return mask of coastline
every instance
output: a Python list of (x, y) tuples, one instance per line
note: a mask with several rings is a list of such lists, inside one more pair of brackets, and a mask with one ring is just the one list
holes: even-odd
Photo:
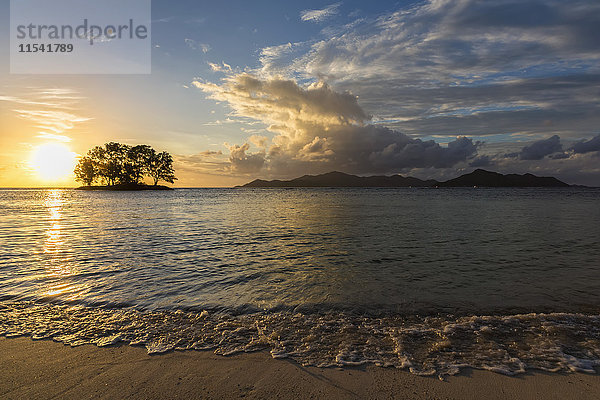
[(434, 377), (417, 376), (400, 369), (375, 367), (327, 368), (305, 367), (285, 359), (274, 359), (266, 352), (243, 353), (227, 357), (216, 355), (209, 351), (176, 351), (158, 355), (148, 355), (143, 348), (122, 345), (103, 348), (87, 345), (72, 348), (61, 343), (48, 340), (35, 341), (27, 337), (9, 338), (1, 337), (0, 342), (0, 363), (3, 367), (0, 383), (0, 397), (10, 399), (39, 398), (169, 398), (324, 398), (333, 399), (366, 398), (455, 399), (504, 399), (508, 398), (531, 399), (560, 399), (564, 398), (595, 399), (600, 391), (600, 378), (597, 374), (532, 372), (512, 377), (488, 371), (465, 369), (459, 375), (447, 377), (444, 382)]

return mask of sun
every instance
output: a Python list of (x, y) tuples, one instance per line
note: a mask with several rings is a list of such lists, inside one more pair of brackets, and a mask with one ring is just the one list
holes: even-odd
[(31, 159), (31, 164), (40, 178), (46, 181), (57, 181), (66, 178), (72, 174), (76, 163), (76, 154), (69, 149), (66, 145), (55, 143), (47, 143), (35, 147), (32, 152)]

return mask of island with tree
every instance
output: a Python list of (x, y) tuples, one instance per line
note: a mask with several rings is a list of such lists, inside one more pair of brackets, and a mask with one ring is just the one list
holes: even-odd
[(447, 181), (423, 180), (413, 177), (405, 177), (400, 175), (386, 176), (371, 176), (365, 177), (348, 174), (336, 171), (318, 175), (306, 175), (290, 180), (273, 180), (269, 181), (258, 179), (239, 187), (246, 188), (271, 188), (316, 187), (379, 187), (383, 188), (410, 187), (431, 187), (435, 188), (444, 187), (555, 187), (568, 187), (572, 186), (553, 177), (539, 177), (529, 173), (521, 175), (517, 174), (502, 174), (481, 169), (477, 169), (469, 173)]
[[(173, 163), (173, 157), (167, 152), (157, 152), (149, 145), (138, 145), (132, 146), (114, 142), (110, 142), (101, 146), (97, 146), (88, 151), (87, 155), (79, 159), (74, 171), (76, 180), (85, 184), (77, 189), (86, 190), (172, 190), (169, 186), (157, 185), (161, 181), (172, 183), (177, 179), (174, 174)], [(150, 185), (144, 183), (147, 177), (154, 183)]]

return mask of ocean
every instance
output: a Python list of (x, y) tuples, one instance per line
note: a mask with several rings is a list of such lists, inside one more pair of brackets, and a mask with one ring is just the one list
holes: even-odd
[(269, 351), (274, 358), (290, 358), (304, 365), (327, 367), (370, 364), (408, 369), (417, 374), (445, 376), (470, 366), (514, 375), (531, 369), (593, 372), (600, 362), (600, 190), (580, 188), (551, 189), (417, 188), (383, 189), (350, 188), (318, 189), (185, 189), (151, 192), (91, 192), (66, 189), (0, 190), (0, 335), (56, 340), (69, 345), (95, 344), (101, 347), (120, 343), (145, 347), (150, 354), (176, 350), (208, 350), (224, 355), (250, 351)]

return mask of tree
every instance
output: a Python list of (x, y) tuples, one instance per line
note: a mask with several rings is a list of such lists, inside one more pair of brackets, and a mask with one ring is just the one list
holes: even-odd
[(149, 168), (152, 158), (156, 154), (154, 149), (147, 145), (139, 145), (128, 148), (127, 158), (124, 164), (123, 179), (128, 183), (139, 183), (142, 178), (148, 173)]
[(174, 174), (173, 165), (172, 167), (173, 161), (172, 156), (166, 152), (162, 152), (157, 154), (152, 155), (149, 161), (148, 166), (148, 175), (152, 178), (154, 182), (154, 186), (158, 185), (159, 180), (163, 180), (167, 182), (172, 183), (177, 179)]
[(114, 142), (110, 142), (104, 145), (106, 157), (105, 164), (105, 170), (106, 176), (110, 183), (110, 184), (121, 183), (128, 183), (127, 177), (124, 173), (124, 167), (128, 156), (129, 146)]
[(106, 182), (103, 183), (112, 184), (109, 180), (107, 176), (106, 167), (107, 160), (106, 159), (106, 152), (104, 148), (100, 146), (96, 146), (87, 152), (87, 157), (91, 160), (93, 165), (96, 172), (96, 177), (100, 178)]
[(79, 161), (75, 168), (75, 172), (76, 180), (82, 182), (88, 186), (90, 186), (97, 177), (96, 170), (94, 163), (90, 157), (82, 157)]
[(76, 179), (90, 186), (94, 181), (99, 180), (108, 185), (123, 184), (140, 184), (146, 176), (152, 178), (156, 187), (160, 179), (172, 183), (177, 179), (174, 175), (172, 156), (166, 152), (157, 153), (152, 147), (145, 145), (130, 146), (110, 141), (102, 146), (96, 146), (87, 152), (87, 156), (81, 158), (75, 170)]
[(89, 151), (88, 155), (92, 160), (95, 166), (98, 176), (102, 178), (107, 185), (113, 185), (118, 182), (122, 182), (123, 174), (123, 166), (126, 156), (128, 146), (113, 142), (109, 142), (103, 146), (96, 146)]

